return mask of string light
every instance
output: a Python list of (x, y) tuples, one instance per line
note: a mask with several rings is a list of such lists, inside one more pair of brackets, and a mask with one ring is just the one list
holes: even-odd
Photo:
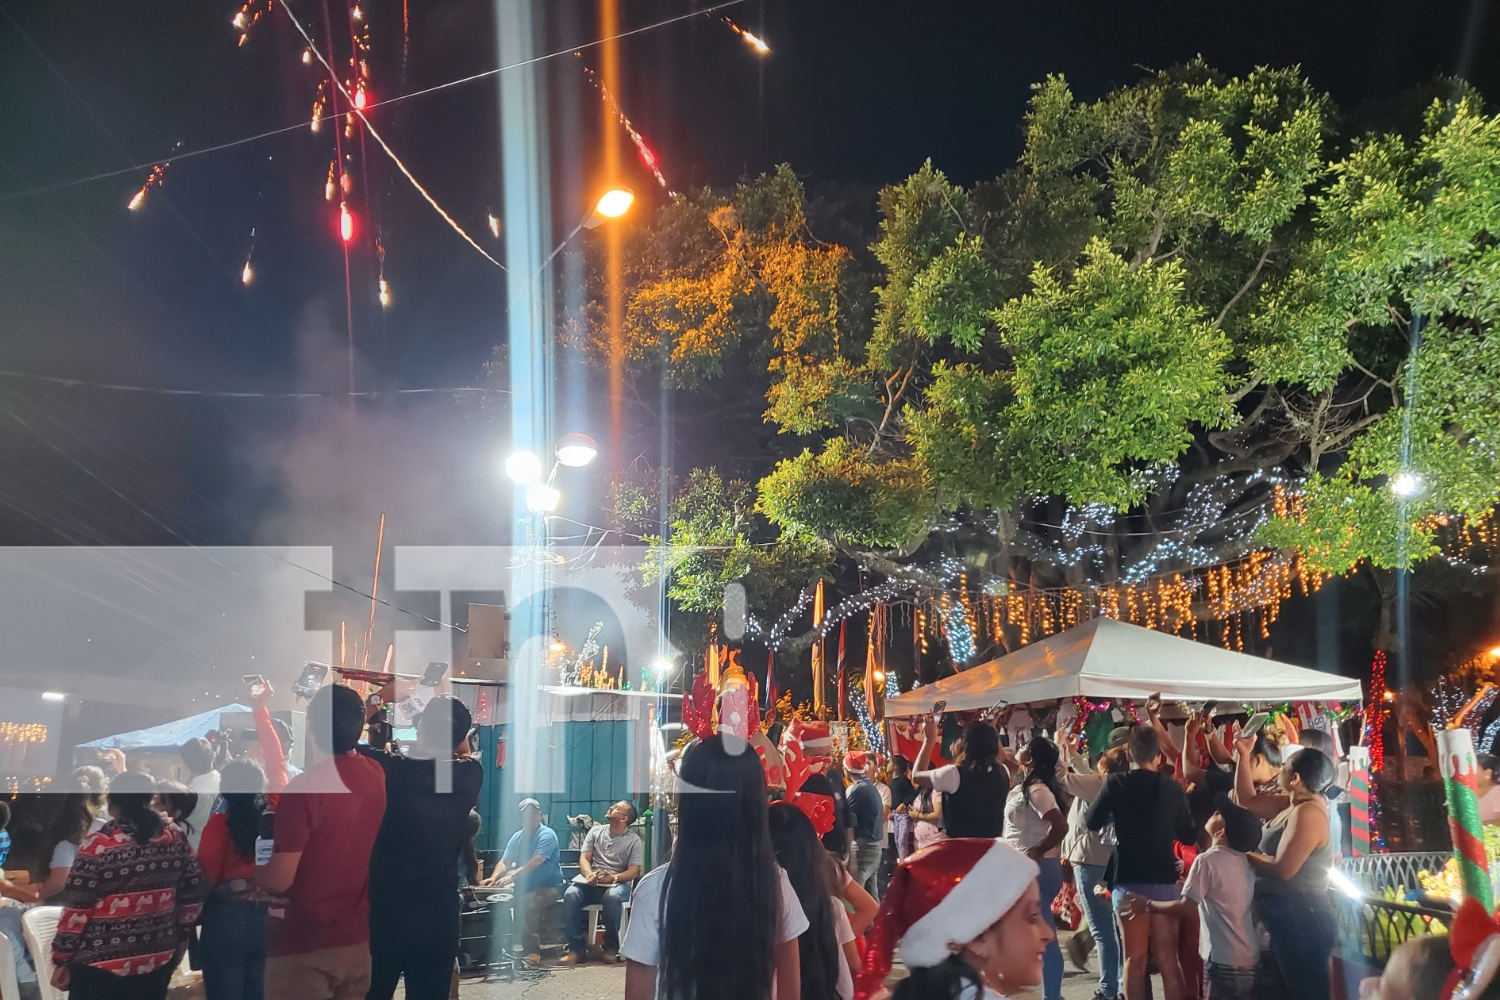
[(667, 181), (660, 168), (657, 156), (634, 125), (596, 73), (583, 61), (581, 52), (574, 51), (574, 55), (579, 59), (579, 63), (586, 77), (599, 94), (611, 113), (626, 132), (635, 147), (642, 162), (652, 174), (662, 189), (672, 194)]
[(1384, 722), (1388, 707), (1385, 673), (1386, 669), (1386, 655), (1384, 651), (1376, 651), (1372, 662), (1369, 695), (1363, 741), (1369, 749), (1371, 775), (1381, 773), (1384, 760)]

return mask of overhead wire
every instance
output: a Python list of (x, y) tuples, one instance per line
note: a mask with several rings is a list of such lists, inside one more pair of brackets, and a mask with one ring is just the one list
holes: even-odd
[[(587, 49), (591, 49), (609, 42), (665, 27), (696, 17), (742, 4), (748, 0), (726, 0), (716, 5), (669, 18), (585, 43), (570, 45), (552, 52), (369, 104), (364, 109), (369, 112), (404, 101), (436, 93)], [(166, 161), (177, 162), (223, 151), (307, 128), (308, 121), (301, 120), (294, 124), (204, 147), (170, 154), (131, 166), (18, 191), (0, 193), (0, 202), (38, 195), (121, 176), (135, 174)], [(335, 121), (348, 116), (353, 111), (319, 117), (321, 121)]]

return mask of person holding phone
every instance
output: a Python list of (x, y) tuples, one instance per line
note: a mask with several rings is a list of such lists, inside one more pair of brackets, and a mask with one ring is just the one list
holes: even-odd
[(984, 720), (969, 723), (957, 752), (955, 764), (927, 770), (940, 735), (936, 713), (924, 723), (924, 735), (912, 778), (914, 785), (943, 793), (942, 816), (947, 835), (956, 838), (968, 837), (997, 838), (1004, 833), (1005, 806), (1010, 789), (1010, 775), (1000, 760), (999, 736), (994, 727)]

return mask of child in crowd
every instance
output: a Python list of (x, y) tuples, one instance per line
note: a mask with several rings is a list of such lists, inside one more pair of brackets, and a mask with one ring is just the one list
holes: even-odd
[(897, 946), (908, 975), (894, 987), (894, 1000), (997, 1000), (1041, 983), (1044, 953), (1056, 936), (1042, 912), (1050, 902), (1042, 900), (1038, 885), (1038, 864), (1002, 840), (959, 838), (946, 840), (913, 854), (896, 868), (872, 935), (867, 964), (860, 974), (855, 992), (856, 1000), (874, 997), (889, 973)]
[(1151, 911), (1190, 917), (1195, 905), (1201, 913), (1204, 934), (1209, 942), (1206, 1000), (1251, 1000), (1259, 948), (1252, 912), (1254, 880), (1246, 855), (1257, 849), (1261, 836), (1261, 823), (1253, 814), (1233, 804), (1228, 795), (1220, 792), (1215, 801), (1215, 808), (1205, 827), (1212, 846), (1195, 857), (1182, 888), (1182, 899), (1168, 902), (1151, 901), (1132, 894), (1127, 896), (1127, 906), (1132, 913)]
[(1420, 936), (1409, 940), (1392, 953), (1381, 977), (1368, 979), (1361, 984), (1359, 1000), (1500, 1000), (1500, 926), (1476, 900), (1468, 899), (1460, 908), (1449, 934)]

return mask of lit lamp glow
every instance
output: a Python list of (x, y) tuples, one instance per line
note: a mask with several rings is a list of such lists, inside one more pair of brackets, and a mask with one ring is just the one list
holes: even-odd
[(598, 452), (596, 441), (586, 434), (578, 433), (571, 433), (566, 435), (558, 442), (555, 453), (558, 462), (565, 466), (576, 468), (587, 466), (594, 460)]
[(505, 472), (510, 479), (519, 485), (528, 486), (536, 484), (541, 481), (543, 471), (540, 459), (530, 452), (521, 451), (514, 453), (507, 457), (504, 464)]
[(635, 197), (631, 190), (621, 187), (608, 189), (596, 202), (591, 215), (583, 224), (583, 228), (592, 229), (608, 221), (620, 218), (630, 210)]
[(534, 513), (549, 513), (555, 511), (560, 501), (560, 492), (547, 484), (538, 482), (528, 487), (526, 495), (526, 502), (528, 510)]
[(1404, 498), (1410, 497), (1418, 493), (1423, 485), (1419, 476), (1408, 472), (1402, 472), (1390, 479), (1390, 488), (1396, 496)]

